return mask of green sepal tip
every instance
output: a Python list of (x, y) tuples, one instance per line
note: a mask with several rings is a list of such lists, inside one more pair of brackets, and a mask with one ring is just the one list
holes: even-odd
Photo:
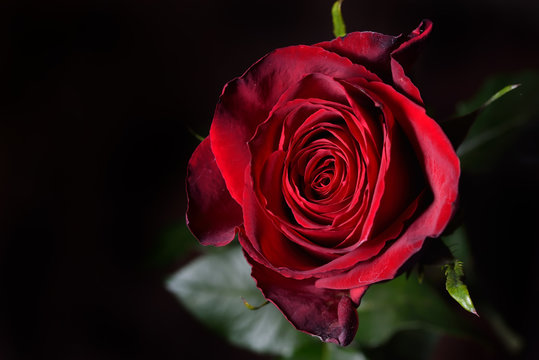
[(462, 280), (463, 275), (464, 277), (463, 265), (462, 261), (456, 260), (453, 263), (444, 265), (444, 267), (446, 278), (446, 289), (453, 299), (454, 299), (466, 310), (472, 313), (477, 316), (479, 316), (477, 313), (472, 301), (467, 287)]
[(344, 21), (342, 16), (341, 7), (343, 0), (337, 0), (333, 5), (331, 10), (333, 25), (333, 33), (335, 37), (341, 37), (346, 35), (346, 29)]

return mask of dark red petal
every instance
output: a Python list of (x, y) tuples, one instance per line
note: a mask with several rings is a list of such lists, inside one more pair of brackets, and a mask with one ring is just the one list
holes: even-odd
[(395, 118), (402, 128), (411, 143), (423, 169), (426, 178), (433, 195), (433, 201), (428, 207), (384, 253), (367, 262), (360, 263), (347, 273), (318, 280), (317, 286), (338, 289), (347, 289), (393, 278), (401, 266), (414, 254), (419, 251), (426, 237), (438, 237), (447, 224), (453, 212), (454, 204), (457, 198), (458, 180), (460, 172), (459, 161), (449, 141), (439, 126), (434, 120), (427, 116), (424, 109), (396, 91), (388, 85), (380, 83), (370, 83), (371, 90), (378, 92), (388, 107), (392, 109)]
[(393, 36), (381, 34), (373, 32), (356, 32), (350, 33), (344, 37), (335, 39), (331, 41), (317, 44), (316, 45), (347, 58), (357, 64), (364, 65), (367, 69), (372, 71), (386, 81), (393, 81), (396, 88), (418, 103), (422, 103), (419, 92), (410, 80), (405, 74), (415, 59), (420, 49), (421, 45), (432, 29), (432, 22), (424, 19), (416, 29), (406, 36)]
[(203, 245), (223, 246), (232, 241), (235, 235), (235, 228), (241, 225), (243, 220), (241, 207), (230, 196), (215, 160), (211, 147), (210, 139), (206, 138), (197, 148), (189, 161), (186, 184), (188, 199), (188, 207), (186, 215), (187, 225), (191, 231)]
[(392, 36), (373, 32), (353, 32), (348, 34), (344, 37), (340, 37), (333, 40), (316, 44), (318, 46), (347, 58), (356, 64), (360, 64), (381, 77), (386, 79), (390, 77), (390, 53), (398, 44), (399, 37)]
[(275, 50), (261, 59), (247, 70), (245, 74), (227, 84), (224, 89), (216, 109), (210, 132), (212, 147), (218, 165), (232, 197), (241, 205), (242, 201), (244, 182), (243, 175), (250, 158), (247, 142), (252, 138), (258, 125), (262, 123), (268, 116), (281, 95), (291, 86), (309, 74), (320, 73), (339, 78), (359, 77), (376, 78), (363, 67), (352, 63), (347, 59), (318, 47), (299, 45)]
[(410, 98), (419, 104), (423, 104), (419, 91), (405, 74), (405, 73), (416, 58), (422, 44), (432, 29), (432, 22), (429, 20), (423, 20), (420, 24), (413, 32), (408, 35), (407, 40), (400, 45), (396, 50), (391, 53), (391, 68), (393, 80), (396, 88), (400, 90)]
[(324, 341), (346, 346), (353, 340), (358, 326), (358, 320), (356, 310), (356, 305), (349, 296), (349, 292), (317, 288), (314, 284), (314, 279), (297, 280), (284, 277), (253, 260), (246, 252), (246, 257), (252, 268), (252, 277), (256, 280), (258, 288), (262, 291), (263, 295), (277, 307), (294, 327), (303, 332), (319, 337)]

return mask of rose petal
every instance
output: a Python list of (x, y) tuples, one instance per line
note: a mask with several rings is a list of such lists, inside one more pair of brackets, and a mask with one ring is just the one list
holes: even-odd
[(349, 59), (354, 63), (363, 65), (369, 70), (386, 79), (390, 77), (390, 53), (398, 45), (399, 35), (398, 37), (372, 32), (352, 32), (343, 37), (339, 37), (331, 41), (322, 42), (315, 45), (340, 55)]
[(391, 68), (393, 80), (395, 87), (399, 89), (410, 98), (420, 104), (423, 104), (419, 91), (416, 87), (405, 74), (406, 70), (415, 59), (423, 42), (431, 31), (432, 27), (432, 22), (429, 20), (423, 20), (416, 29), (409, 34), (406, 41), (401, 44), (398, 48), (391, 53)]
[(363, 65), (387, 81), (393, 80), (394, 85), (405, 94), (418, 103), (423, 104), (418, 90), (405, 74), (408, 69), (417, 55), (420, 45), (428, 35), (432, 28), (432, 22), (424, 19), (416, 29), (406, 36), (393, 36), (371, 32), (356, 32), (350, 33), (344, 37), (335, 39), (331, 41), (319, 43), (315, 45), (350, 59), (354, 63)]
[(191, 231), (203, 245), (223, 246), (232, 241), (235, 235), (235, 228), (241, 225), (243, 221), (241, 208), (231, 197), (215, 161), (211, 146), (210, 139), (206, 138), (197, 148), (192, 155), (188, 165), (186, 184), (188, 199), (188, 207), (186, 215), (187, 225)]
[[(262, 291), (263, 295), (277, 307), (294, 327), (301, 331), (321, 338), (322, 341), (330, 342), (345, 346), (349, 344), (353, 339), (357, 330), (358, 322), (355, 304), (345, 291), (339, 291), (317, 288), (314, 284), (314, 279), (297, 280), (284, 277), (258, 263), (245, 253), (246, 257), (252, 268), (252, 277), (256, 280), (258, 288)], [(359, 300), (358, 296), (361, 291), (354, 291), (354, 300)]]

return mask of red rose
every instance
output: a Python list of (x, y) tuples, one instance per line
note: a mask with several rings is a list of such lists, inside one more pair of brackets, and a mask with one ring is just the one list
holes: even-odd
[(189, 227), (202, 244), (220, 246), (228, 244), (237, 234), (258, 286), (266, 298), (273, 302), (297, 329), (341, 345), (351, 343), (357, 329), (356, 308), (368, 285), (393, 278), (404, 263), (421, 248), (426, 237), (438, 237), (450, 219), (457, 195), (459, 161), (449, 141), (437, 123), (426, 115), (419, 92), (406, 75), (403, 68), (431, 29), (431, 21), (425, 21), (408, 36), (391, 36), (370, 32), (356, 32), (335, 40), (310, 46), (293, 46), (275, 50), (251, 66), (242, 76), (231, 81), (225, 86), (216, 109), (209, 136), (196, 149), (189, 163), (187, 181), (189, 202), (187, 217)]

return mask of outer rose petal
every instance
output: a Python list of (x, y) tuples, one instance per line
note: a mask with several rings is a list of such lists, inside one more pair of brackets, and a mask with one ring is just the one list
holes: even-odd
[(397, 92), (388, 85), (380, 83), (369, 83), (370, 88), (384, 98), (384, 103), (391, 109), (400, 125), (413, 146), (422, 166), (434, 197), (433, 202), (386, 251), (373, 259), (356, 265), (351, 271), (342, 274), (321, 279), (317, 281), (316, 286), (335, 289), (349, 289), (354, 287), (367, 285), (377, 282), (393, 278), (401, 266), (414, 254), (419, 251), (426, 237), (438, 237), (450, 219), (457, 196), (458, 188), (458, 180), (460, 173), (459, 161), (451, 144), (439, 126), (434, 120), (427, 116), (424, 109)]
[(403, 43), (396, 50), (391, 53), (391, 68), (394, 85), (410, 98), (419, 104), (423, 104), (419, 91), (407, 76), (405, 75), (406, 69), (413, 61), (418, 53), (418, 49), (430, 32), (432, 28), (432, 22), (429, 20), (423, 20), (420, 24), (413, 32), (408, 35), (408, 40)]
[(320, 337), (323, 341), (335, 343), (344, 346), (348, 345), (353, 339), (357, 330), (358, 324), (356, 305), (349, 296), (348, 292), (344, 291), (321, 289), (314, 286), (314, 279), (296, 280), (284, 277), (256, 262), (245, 252), (246, 257), (252, 268), (252, 276), (256, 281), (258, 287), (266, 298), (272, 302), (297, 329), (306, 333)]
[(354, 63), (363, 65), (376, 74), (385, 79), (390, 77), (390, 53), (398, 44), (399, 37), (372, 32), (352, 32), (343, 37), (339, 37), (333, 40), (320, 43), (315, 45), (340, 55), (349, 59)]
[(331, 41), (319, 43), (315, 45), (350, 59), (355, 63), (363, 65), (387, 81), (393, 80), (395, 87), (400, 90), (410, 98), (418, 103), (423, 104), (418, 90), (404, 73), (412, 63), (417, 54), (419, 46), (428, 35), (432, 28), (432, 22), (429, 20), (423, 20), (417, 28), (405, 37), (401, 35), (397, 36), (393, 36), (372, 32), (354, 32), (349, 34), (344, 37), (335, 39)]
[(186, 215), (187, 225), (191, 231), (203, 245), (223, 246), (229, 243), (235, 237), (235, 228), (241, 225), (243, 220), (241, 207), (231, 198), (217, 165), (211, 147), (210, 139), (206, 138), (196, 149), (189, 162), (186, 183), (188, 199), (188, 207)]

